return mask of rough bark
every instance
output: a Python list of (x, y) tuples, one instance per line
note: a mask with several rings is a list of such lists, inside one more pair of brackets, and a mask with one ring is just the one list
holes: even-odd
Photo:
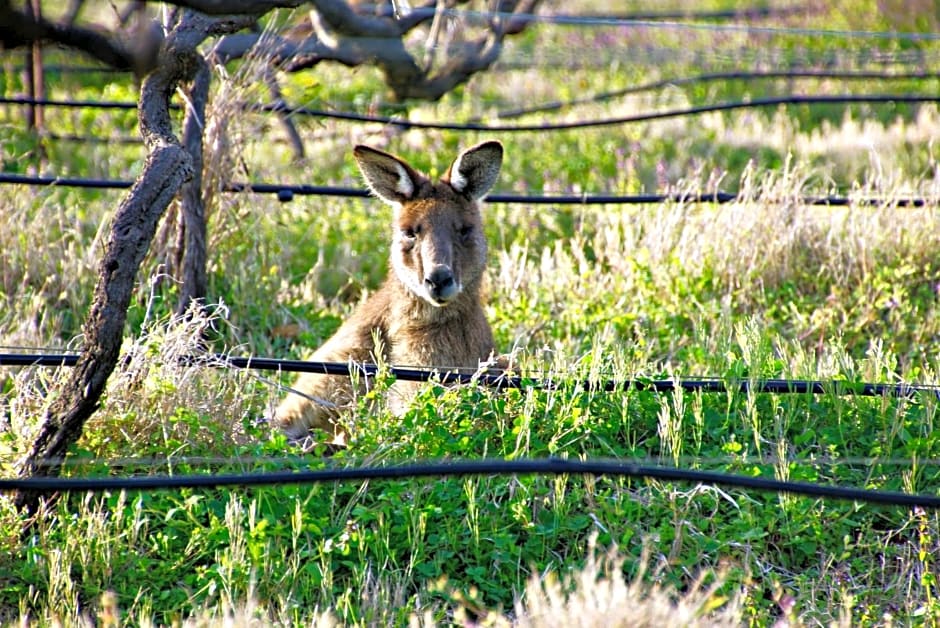
[[(396, 100), (413, 98), (434, 100), (466, 81), (475, 73), (486, 69), (497, 59), (504, 36), (520, 32), (529, 22), (540, 0), (502, 0), (492, 5), (495, 9), (488, 19), (488, 31), (476, 40), (448, 52), (448, 56), (436, 71), (429, 62), (437, 55), (429, 53), (420, 64), (404, 46), (404, 36), (418, 26), (435, 19), (450, 3), (430, 0), (401, 14), (385, 10), (369, 15), (367, 8), (346, 0), (309, 0), (315, 32), (301, 41), (285, 42), (276, 53), (284, 62), (283, 69), (295, 71), (311, 67), (323, 60), (333, 60), (351, 66), (373, 64), (381, 68)], [(143, 20), (130, 37), (75, 25), (78, 9), (68, 11), (66, 22), (54, 23), (14, 8), (10, 0), (0, 0), (0, 47), (19, 47), (39, 41), (53, 41), (85, 52), (115, 68), (132, 70), (142, 75), (156, 67), (160, 35), (159, 29)], [(255, 19), (274, 8), (301, 6), (303, 0), (167, 0), (170, 4), (216, 15), (235, 13)], [(236, 58), (246, 54), (260, 37), (256, 34), (226, 43), (221, 57)], [(131, 4), (135, 13), (147, 2)]]
[[(60, 21), (51, 21), (16, 6), (12, 0), (0, 0), (0, 48), (7, 49), (29, 46), (34, 43), (54, 42), (85, 53), (114, 69), (134, 71), (140, 77), (157, 68), (162, 34), (158, 24), (143, 20), (130, 32), (109, 32), (96, 26), (86, 27), (76, 23), (84, 0), (74, 0)], [(185, 7), (213, 16), (221, 23), (231, 20), (230, 14), (256, 19), (271, 10), (281, 7), (291, 8), (299, 6), (305, 0), (166, 0), (168, 4)], [(139, 15), (146, 2), (142, 1), (128, 4), (121, 24), (129, 22), (132, 14)]]
[[(148, 155), (144, 170), (119, 208), (114, 220), (104, 256), (99, 267), (99, 277), (90, 314), (84, 325), (85, 345), (77, 364), (72, 370), (69, 378), (48, 410), (30, 451), (19, 470), (20, 477), (57, 475), (67, 450), (81, 435), (84, 424), (97, 408), (108, 378), (116, 365), (122, 341), (127, 312), (140, 263), (148, 249), (159, 218), (191, 171), (189, 156), (177, 145), (168, 144), (157, 147)], [(17, 506), (33, 513), (38, 505), (36, 494), (21, 491), (14, 500)]]
[[(143, 171), (116, 211), (106, 246), (89, 314), (83, 326), (85, 344), (77, 363), (49, 406), (32, 446), (18, 468), (20, 477), (58, 475), (67, 450), (81, 435), (85, 422), (97, 408), (108, 379), (118, 361), (128, 309), (141, 264), (152, 243), (161, 217), (186, 181), (180, 219), (185, 243), (180, 311), (206, 296), (206, 225), (201, 193), (202, 142), (209, 72), (196, 47), (209, 36), (231, 34), (253, 25), (261, 14), (275, 7), (298, 6), (301, 0), (169, 0), (170, 4), (192, 7), (216, 14), (238, 11), (239, 15), (212, 17), (190, 10), (173, 11), (173, 27), (164, 40), (156, 24), (142, 24), (134, 44), (124, 44), (120, 35), (76, 26), (82, 0), (76, 0), (64, 23), (52, 23), (14, 8), (10, 0), (0, 0), (0, 47), (16, 47), (39, 41), (55, 41), (89, 53), (112, 67), (147, 72), (142, 84), (138, 110), (141, 132), (148, 151)], [(275, 56), (284, 55), (282, 68), (299, 69), (304, 62), (315, 63), (326, 57), (349, 65), (374, 64), (382, 69), (395, 97), (436, 99), (474, 74), (487, 68), (498, 56), (504, 36), (522, 23), (512, 21), (513, 12), (532, 11), (540, 0), (506, 0), (499, 5), (482, 37), (459, 48), (435, 70), (418, 64), (405, 47), (404, 36), (412, 29), (434, 17), (435, 0), (402, 16), (385, 12), (369, 16), (355, 3), (339, 0), (312, 0), (311, 22), (314, 31), (300, 42), (276, 41)], [(173, 133), (169, 103), (179, 84), (193, 81), (182, 146)], [(13, 498), (18, 507), (34, 513), (40, 503), (40, 495), (22, 491)], [(232, 38), (240, 46), (238, 56), (249, 53), (255, 42)], [(300, 55), (291, 62), (286, 64), (288, 55)]]
[[(443, 7), (432, 1), (404, 15), (370, 15), (358, 13), (351, 4), (342, 0), (313, 0), (314, 10), (309, 13), (310, 29), (289, 33), (282, 37), (264, 36), (266, 54), (284, 71), (294, 72), (310, 68), (325, 60), (338, 62), (351, 67), (368, 64), (374, 65), (382, 71), (393, 98), (400, 101), (410, 99), (435, 100), (462, 84), (475, 74), (489, 68), (498, 58), (505, 36), (519, 33), (531, 20), (531, 14), (538, 6), (539, 0), (508, 0), (501, 3), (489, 19), (484, 33), (475, 39), (450, 48), (438, 66), (429, 62), (432, 56), (420, 61), (405, 46), (405, 37), (411, 30), (433, 19)], [(226, 37), (216, 48), (214, 53), (223, 59), (234, 59), (249, 54), (263, 35), (252, 33)]]
[(204, 302), (208, 291), (207, 266), (207, 225), (205, 204), (202, 192), (203, 144), (206, 105), (208, 98), (211, 74), (207, 62), (200, 56), (198, 60), (198, 68), (189, 93), (189, 100), (183, 127), (183, 145), (192, 160), (193, 177), (183, 185), (182, 194), (180, 228), (182, 232), (182, 281), (180, 297), (177, 306), (177, 315), (183, 315), (194, 302)]
[(131, 70), (142, 76), (156, 65), (156, 55), (159, 45), (159, 32), (149, 29), (136, 34), (128, 41), (134, 41), (133, 45), (128, 45), (119, 36), (80, 26), (70, 22), (58, 23), (47, 20), (40, 16), (14, 7), (10, 0), (0, 0), (0, 47), (13, 48), (31, 45), (38, 42), (55, 42), (86, 53), (109, 66), (121, 70)]
[[(45, 414), (38, 435), (19, 468), (20, 477), (58, 475), (67, 450), (81, 435), (85, 422), (97, 408), (108, 379), (117, 364), (127, 313), (140, 265), (150, 246), (160, 218), (185, 181), (193, 176), (192, 159), (173, 134), (169, 106), (170, 99), (179, 83), (194, 79), (202, 60), (195, 48), (209, 35), (235, 31), (249, 23), (243, 18), (211, 19), (193, 12), (186, 12), (164, 42), (157, 69), (146, 77), (142, 85), (138, 112), (141, 131), (148, 148), (144, 169), (119, 207), (113, 221), (102, 261), (90, 311), (83, 327), (85, 343), (77, 364)], [(32, 514), (40, 505), (40, 494), (22, 490), (13, 498), (17, 507)]]

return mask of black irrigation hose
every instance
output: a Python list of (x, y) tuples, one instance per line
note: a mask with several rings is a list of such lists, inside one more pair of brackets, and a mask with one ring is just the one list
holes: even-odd
[[(576, 385), (588, 390), (611, 392), (631, 389), (645, 391), (668, 392), (679, 389), (689, 392), (725, 393), (734, 390), (778, 394), (795, 394), (838, 392), (846, 395), (907, 397), (917, 393), (928, 393), (940, 397), (940, 387), (914, 384), (901, 385), (832, 381), (769, 379), (743, 380), (733, 383), (713, 378), (675, 379), (662, 380), (642, 378), (632, 380), (580, 381)], [(475, 382), (498, 389), (517, 389), (528, 388), (549, 389), (558, 388), (561, 382), (500, 374), (447, 372), (439, 373), (436, 369), (392, 367), (387, 370), (399, 380), (420, 382), (438, 379), (444, 384), (453, 383), (465, 384)], [(349, 363), (339, 363), (261, 358), (241, 358), (218, 354), (207, 359), (196, 360), (210, 366), (244, 368), (273, 371), (317, 373), (333, 375), (349, 375), (351, 369)], [(354, 365), (351, 370), (366, 375), (375, 375), (379, 370), (374, 364)], [(5, 357), (0, 355), (0, 366)]]
[(83, 100), (69, 100), (41, 99), (25, 97), (0, 97), (0, 104), (23, 105), (70, 108), (89, 108), (111, 110), (134, 110), (138, 108), (137, 102), (113, 101)]
[[(918, 394), (930, 394), (940, 399), (940, 386), (917, 384), (892, 384), (839, 381), (772, 379), (744, 379), (730, 381), (714, 378), (687, 378), (665, 379), (639, 378), (628, 380), (583, 380), (579, 381), (530, 378), (503, 374), (451, 371), (442, 371), (438, 369), (389, 366), (386, 371), (400, 381), (419, 382), (434, 380), (446, 384), (465, 384), (476, 383), (498, 389), (556, 389), (562, 386), (577, 386), (586, 390), (612, 392), (629, 390), (667, 392), (681, 389), (686, 392), (720, 393), (737, 392), (745, 393), (750, 392), (774, 394), (833, 394), (859, 396), (911, 397)], [(233, 368), (269, 371), (315, 373), (329, 375), (348, 376), (352, 373), (367, 376), (378, 374), (379, 368), (375, 365), (244, 357), (234, 357), (221, 354), (194, 356), (184, 361), (188, 364), (219, 368)], [(0, 366), (34, 366), (71, 367), (77, 364), (79, 354), (46, 354), (0, 353)]]
[(583, 14), (579, 17), (596, 20), (632, 22), (639, 21), (678, 20), (717, 20), (740, 19), (754, 19), (789, 16), (795, 14), (799, 15), (812, 11), (813, 7), (808, 3), (803, 5), (776, 7), (761, 6), (755, 7), (744, 7), (728, 10), (685, 11), (679, 10), (623, 13), (619, 14), (589, 13)]
[(124, 135), (118, 136), (97, 136), (70, 134), (42, 133), (42, 138), (54, 141), (113, 145), (118, 144), (136, 146), (143, 149), (144, 145), (142, 139), (138, 137)]
[[(780, 7), (744, 7), (728, 10), (692, 11), (674, 10), (620, 13), (593, 13), (569, 14), (559, 13), (544, 15), (538, 15), (530, 13), (501, 13), (503, 17), (525, 23), (556, 21), (561, 24), (594, 26), (598, 23), (618, 25), (629, 25), (634, 22), (643, 21), (690, 20), (717, 21), (741, 19), (759, 19), (803, 14), (812, 11), (812, 6), (808, 4)], [(390, 6), (382, 5), (360, 5), (356, 7), (361, 11), (365, 9), (376, 12), (379, 17), (393, 17)], [(483, 15), (479, 12), (453, 8), (444, 10), (443, 15), (454, 17), (461, 17), (467, 15)], [(431, 17), (441, 11), (437, 6), (413, 8), (410, 13)]]
[[(161, 476), (118, 478), (59, 478), (41, 477), (0, 479), (0, 491), (25, 491), (37, 493), (159, 490), (200, 488), (270, 486), (356, 480), (518, 474), (555, 474), (617, 476), (718, 485), (769, 492), (854, 501), (872, 504), (930, 508), (940, 508), (940, 497), (778, 480), (713, 472), (605, 461), (574, 461), (551, 458), (544, 460), (486, 460), (385, 467), (372, 467), (227, 475)], [(668, 391), (676, 389), (724, 392), (732, 389), (782, 393), (820, 393), (831, 391), (844, 394), (908, 396), (918, 392), (939, 393), (938, 387), (915, 385), (861, 384), (796, 380), (769, 380), (743, 381), (731, 386), (719, 380), (636, 380), (625, 382), (583, 382), (583, 386), (605, 390), (630, 389)], [(261, 358), (241, 358), (216, 355), (191, 360), (209, 366), (314, 372), (346, 376), (350, 371), (349, 364), (276, 360)], [(74, 354), (0, 354), (0, 366), (23, 365), (74, 366), (79, 358)], [(446, 373), (439, 378), (445, 382), (478, 381), (503, 388), (536, 386), (551, 387), (554, 383), (514, 377)], [(401, 380), (420, 381), (440, 377), (435, 371), (426, 369), (389, 368)], [(376, 373), (374, 364), (355, 367), (361, 373)]]
[(101, 179), (90, 179), (70, 177), (30, 176), (7, 173), (0, 173), (0, 184), (14, 184), (44, 186), (69, 187), (95, 189), (126, 189), (132, 187), (133, 181)]
[(705, 484), (822, 498), (846, 500), (879, 505), (930, 508), (940, 508), (940, 497), (935, 496), (788, 481), (716, 472), (653, 466), (643, 466), (625, 462), (587, 460), (581, 461), (550, 458), (531, 460), (477, 460), (380, 467), (363, 467), (302, 471), (269, 472), (252, 474), (171, 476), (145, 476), (122, 478), (63, 478), (41, 477), (0, 479), (0, 491), (26, 491), (35, 493), (132, 491), (201, 488), (275, 486), (345, 481), (379, 480), (408, 478), (495, 475), (582, 475), (624, 477)]
[[(553, 112), (574, 106), (602, 102), (629, 95), (659, 90), (670, 87), (717, 81), (749, 81), (779, 79), (823, 79), (884, 81), (893, 80), (931, 79), (940, 78), (940, 73), (922, 71), (902, 73), (897, 72), (889, 73), (869, 71), (843, 72), (828, 70), (787, 70), (783, 71), (749, 72), (713, 72), (688, 77), (668, 78), (616, 90), (598, 93), (588, 97), (576, 98), (564, 101), (551, 101), (528, 107), (497, 112), (494, 116), (498, 119), (510, 119), (532, 114)], [(474, 118), (471, 122), (479, 122), (480, 118)]]
[(376, 122), (408, 129), (426, 129), (463, 131), (535, 132), (592, 128), (658, 120), (722, 111), (784, 105), (825, 104), (867, 104), (940, 102), (940, 95), (884, 94), (869, 95), (849, 95), (789, 96), (762, 98), (745, 101), (737, 101), (610, 118), (554, 123), (507, 125), (474, 123), (451, 123), (411, 121), (384, 116), (372, 116), (348, 112), (338, 112), (273, 104), (259, 105), (251, 108), (262, 111), (330, 118), (361, 122)]
[[(490, 194), (485, 200), (491, 203), (522, 204), (582, 205), (628, 204), (633, 205), (666, 203), (706, 203), (723, 204), (747, 201), (749, 197), (725, 192), (698, 194), (651, 194), (629, 195), (594, 194), (547, 196), (534, 195)], [(308, 195), (356, 198), (367, 198), (371, 195), (366, 189), (345, 187), (256, 183), (233, 183), (223, 186), (222, 191), (228, 193), (276, 194), (280, 202), (291, 202), (296, 195)], [(796, 202), (811, 206), (892, 206), (901, 208), (922, 207), (939, 203), (940, 199), (913, 197), (894, 198), (830, 196), (806, 196), (802, 197), (786, 197), (778, 201), (764, 202)], [(127, 189), (133, 186), (133, 181), (121, 180), (29, 176), (9, 173), (0, 173), (0, 184), (11, 184), (99, 189)]]
[[(537, 132), (555, 130), (567, 130), (611, 126), (740, 109), (786, 105), (821, 104), (868, 104), (940, 102), (940, 96), (934, 95), (890, 94), (848, 95), (787, 96), (763, 98), (746, 101), (736, 101), (594, 120), (582, 120), (569, 122), (513, 125), (485, 124), (476, 122), (454, 123), (410, 121), (398, 118), (288, 106), (283, 104), (263, 104), (247, 106), (248, 110), (336, 119), (367, 123), (380, 123), (405, 129), (427, 129), (461, 131)], [(46, 100), (25, 98), (0, 98), (0, 103), (57, 106), (126, 109), (136, 108), (136, 103), (116, 102)]]

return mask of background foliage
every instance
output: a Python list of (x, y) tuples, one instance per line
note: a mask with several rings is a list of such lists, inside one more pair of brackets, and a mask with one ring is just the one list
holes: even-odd
[[(736, 623), (772, 624), (779, 616), (799, 624), (937, 622), (937, 513), (654, 482), (589, 478), (494, 477), (449, 481), (416, 480), (233, 491), (191, 491), (68, 497), (24, 540), (18, 515), (6, 508), (0, 517), (0, 621), (28, 615), (45, 621), (106, 613), (115, 604), (132, 621), (218, 617), (234, 604), (244, 616), (289, 623), (334, 617), (345, 623), (405, 623), (411, 615), (443, 623), (500, 612), (522, 617), (545, 589), (531, 577), (570, 573), (587, 563), (611, 577), (665, 589), (660, 605), (673, 603), (701, 577), (706, 588), (690, 613), (728, 612)], [(497, 191), (535, 193), (741, 192), (745, 200), (729, 205), (562, 206), (490, 204), (485, 208), (491, 255), (489, 316), (500, 348), (515, 351), (523, 374), (600, 378), (714, 376), (727, 379), (785, 377), (936, 384), (940, 234), (936, 105), (886, 105), (758, 108), (587, 130), (499, 135), (508, 155)], [(329, 459), (304, 455), (259, 420), (282, 393), (256, 374), (181, 367), (174, 358), (197, 347), (199, 324), (167, 326), (178, 286), (163, 273), (168, 241), (151, 252), (131, 315), (125, 361), (68, 466), (69, 474), (194, 473), (400, 462), (427, 458), (610, 457), (879, 489), (936, 492), (940, 454), (936, 398), (870, 399), (820, 395), (597, 393), (572, 384), (555, 391), (495, 391), (429, 385), (400, 419), (364, 400), (349, 420), (350, 446)], [(498, 67), (436, 103), (386, 104), (374, 71), (329, 66), (281, 78), (286, 100), (297, 105), (404, 115), (415, 120), (490, 120), (502, 111), (702, 74), (749, 70), (924, 72), (926, 77), (861, 81), (828, 77), (702, 80), (521, 117), (520, 122), (590, 119), (781, 94), (938, 93), (937, 6), (845, 0), (746, 22), (538, 25), (508, 44)], [(458, 149), (492, 134), (409, 130), (298, 117), (308, 155), (295, 158), (272, 117), (241, 113), (238, 103), (265, 100), (253, 67), (217, 67), (207, 136), (213, 348), (238, 354), (302, 357), (323, 341), (386, 274), (388, 212), (374, 201), (219, 193), (224, 180), (359, 186), (349, 147), (365, 142), (400, 154), (438, 176)], [(18, 347), (77, 346), (107, 223), (120, 192), (0, 185), (0, 344)], [(3, 171), (103, 178), (134, 178), (141, 166), (143, 146), (124, 142), (136, 124), (133, 111), (47, 110), (46, 136), (27, 133), (17, 107), (0, 108)], [(22, 454), (61, 372), (42, 369), (0, 370), (0, 462), (8, 474)], [(137, 88), (126, 76), (48, 69), (50, 97), (134, 101)], [(804, 206), (800, 195), (827, 194), (933, 198), (925, 208)], [(21, 91), (17, 57), (7, 56), (1, 86), (7, 96)], [(591, 543), (618, 553), (598, 568)], [(69, 67), (78, 61), (52, 50), (47, 62)], [(72, 142), (67, 135), (95, 136), (107, 142)]]

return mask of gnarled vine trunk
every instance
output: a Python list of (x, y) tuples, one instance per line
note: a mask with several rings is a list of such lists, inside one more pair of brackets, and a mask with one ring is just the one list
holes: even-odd
[[(250, 23), (249, 18), (212, 18), (186, 10), (161, 46), (158, 67), (143, 80), (138, 109), (140, 128), (148, 149), (144, 170), (118, 208), (98, 271), (98, 278), (90, 312), (83, 326), (85, 343), (77, 363), (47, 411), (30, 451), (21, 463), (18, 471), (21, 477), (57, 475), (68, 448), (80, 437), (85, 423), (97, 408), (108, 379), (117, 364), (129, 306), (140, 266), (154, 237), (159, 220), (184, 183), (193, 177), (192, 157), (173, 134), (169, 106), (170, 99), (180, 83), (194, 80), (205, 65), (196, 48), (209, 35), (235, 31)], [(40, 494), (22, 490), (14, 497), (17, 507), (34, 513), (40, 504)]]
[[(75, 0), (66, 16), (55, 22), (23, 11), (10, 0), (0, 0), (0, 47), (19, 47), (52, 41), (85, 52), (114, 68), (130, 69), (143, 78), (138, 109), (141, 133), (149, 150), (143, 171), (117, 210), (99, 269), (92, 305), (83, 327), (85, 343), (77, 363), (46, 412), (34, 442), (18, 469), (20, 477), (58, 475), (68, 448), (80, 438), (85, 423), (97, 408), (108, 379), (118, 363), (128, 309), (141, 264), (154, 239), (159, 222), (174, 197), (183, 190), (177, 242), (182, 288), (178, 309), (180, 313), (206, 296), (206, 214), (201, 191), (202, 147), (210, 72), (197, 48), (208, 36), (229, 35), (257, 24), (259, 17), (277, 7), (297, 7), (302, 0), (170, 0), (174, 24), (164, 40), (161, 28), (147, 17), (147, 2), (131, 3), (128, 14), (141, 18), (136, 33), (108, 32), (106, 28), (80, 26), (76, 21), (84, 0)], [(328, 59), (352, 66), (366, 64), (380, 67), (395, 98), (435, 99), (487, 68), (497, 59), (505, 36), (520, 32), (540, 0), (502, 0), (489, 8), (479, 26), (483, 34), (455, 46), (442, 46), (440, 22), (453, 5), (433, 0), (402, 12), (386, 0), (367, 6), (348, 0), (310, 0), (309, 24), (299, 39), (275, 37), (265, 42), (259, 32), (221, 40), (213, 52), (223, 62), (253, 53), (260, 43), (268, 62), (285, 71), (299, 71)], [(169, 102), (179, 84), (191, 83), (182, 145), (172, 132)], [(406, 37), (420, 25), (431, 25), (425, 58), (420, 62), (405, 44)], [(40, 503), (40, 494), (24, 491), (15, 495), (16, 506), (34, 513)], [(296, 153), (302, 154), (304, 148), (293, 126), (287, 126)], [(273, 71), (266, 78), (276, 102), (280, 96)]]

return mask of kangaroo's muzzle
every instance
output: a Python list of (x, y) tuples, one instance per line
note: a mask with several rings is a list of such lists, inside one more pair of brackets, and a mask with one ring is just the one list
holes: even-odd
[(443, 265), (437, 265), (427, 275), (424, 280), (424, 284), (429, 296), (439, 305), (443, 305), (450, 301), (459, 293), (460, 287), (455, 279), (454, 274), (450, 267)]

